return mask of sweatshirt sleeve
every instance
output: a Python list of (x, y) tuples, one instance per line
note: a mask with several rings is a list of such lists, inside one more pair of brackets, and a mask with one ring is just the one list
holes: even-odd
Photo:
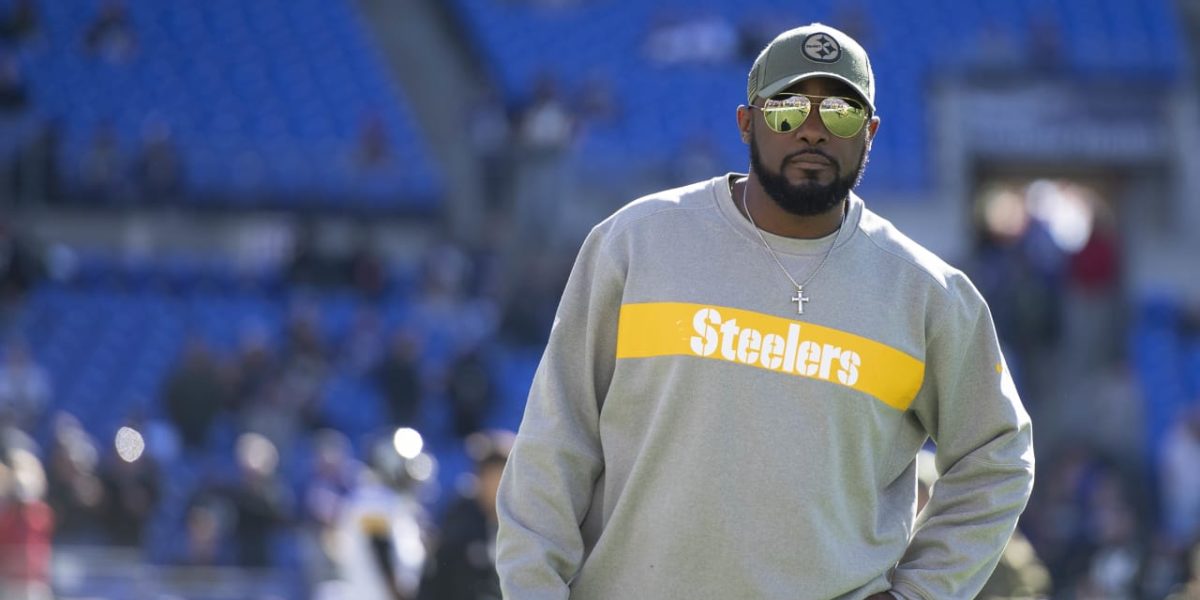
[(565, 600), (569, 593), (568, 584), (579, 569), (585, 550), (580, 527), (589, 509), (596, 482), (604, 470), (598, 430), (599, 414), (614, 368), (617, 325), (624, 280), (623, 270), (606, 255), (603, 231), (600, 227), (592, 231), (580, 250), (556, 314), (549, 341), (533, 382), (520, 428), (501, 481), (497, 502), (499, 520), (496, 563), (504, 598), (527, 600)]
[(986, 583), (1015, 528), (1032, 490), (1034, 467), (1031, 426), (1002, 355), (988, 308), (971, 283), (960, 275), (951, 282), (948, 307), (928, 319), (927, 381), (914, 410), (937, 445), (936, 463), (940, 476), (932, 491), (930, 501), (917, 520), (914, 535), (893, 576), (893, 594), (905, 600), (973, 599)]

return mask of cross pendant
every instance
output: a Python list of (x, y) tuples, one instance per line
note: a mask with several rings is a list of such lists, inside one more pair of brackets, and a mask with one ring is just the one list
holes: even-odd
[(804, 303), (809, 301), (811, 299), (803, 294), (803, 286), (798, 286), (797, 291), (795, 296), (791, 298), (791, 301), (796, 302), (798, 310), (798, 314), (803, 314), (804, 312), (803, 307)]

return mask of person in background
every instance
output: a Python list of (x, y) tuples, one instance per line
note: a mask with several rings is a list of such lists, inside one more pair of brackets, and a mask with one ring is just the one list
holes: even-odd
[(43, 499), (46, 489), (45, 472), (36, 456), (25, 448), (6, 448), (0, 456), (0, 600), (52, 600), (54, 596), (49, 584), (52, 552), (51, 541), (55, 523), (53, 510)]
[(496, 497), (501, 477), (511, 448), (514, 435), (506, 431), (473, 432), (465, 441), (468, 455), (473, 459), (475, 480), (468, 493), (462, 495), (451, 504), (441, 522), (435, 551), (421, 586), (420, 600), (501, 600), (501, 594), (495, 566), (495, 540), (497, 524)]
[(203, 448), (208, 439), (211, 427), (228, 402), (229, 391), (216, 358), (206, 343), (198, 338), (193, 338), (188, 342), (176, 367), (167, 377), (163, 385), (162, 396), (167, 417), (177, 430), (187, 451), (196, 452)]
[(101, 6), (95, 18), (87, 28), (84, 37), (84, 43), (87, 51), (114, 65), (129, 63), (135, 56), (138, 49), (137, 35), (125, 4), (120, 0), (106, 0)]
[(8, 343), (4, 350), (4, 363), (0, 367), (0, 423), (8, 422), (20, 429), (30, 431), (35, 426), (52, 400), (52, 388), (49, 376), (45, 369), (35, 361), (26, 342), (18, 339)]
[(410, 458), (400, 455), (390, 440), (378, 440), (372, 445), (370, 468), (361, 470), (356, 487), (342, 501), (335, 524), (333, 551), (340, 581), (329, 587), (339, 591), (330, 594), (330, 598), (353, 598), (357, 600), (415, 600), (426, 559), (426, 542), (427, 516), (416, 495), (420, 488), (432, 475), (432, 457), (420, 451)]

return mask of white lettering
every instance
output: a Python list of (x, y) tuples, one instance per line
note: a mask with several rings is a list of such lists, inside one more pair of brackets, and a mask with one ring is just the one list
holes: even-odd
[(760, 362), (764, 367), (774, 370), (779, 368), (783, 360), (782, 356), (779, 355), (784, 351), (785, 341), (783, 337), (776, 334), (767, 334), (763, 341)]
[(736, 337), (741, 329), (737, 325), (737, 319), (732, 319), (722, 324), (720, 328), (722, 337), (721, 348), (722, 356), (727, 360), (734, 360), (736, 355), (733, 345)]
[(750, 328), (743, 328), (738, 338), (737, 353), (737, 359), (742, 363), (752, 364), (758, 361), (759, 351), (761, 347), (762, 337), (760, 331)]
[(801, 338), (802, 324), (789, 323), (786, 335), (759, 330), (752, 327), (739, 327), (736, 318), (724, 321), (716, 308), (702, 308), (695, 313), (693, 319), (694, 335), (690, 337), (690, 348), (697, 356), (710, 357), (716, 355), (718, 348), (723, 359), (749, 365), (759, 365), (764, 368), (830, 381), (832, 375), (842, 385), (853, 386), (859, 381), (862, 363), (861, 355), (853, 350)]
[(837, 373), (838, 382), (848, 386), (852, 386), (858, 381), (858, 368), (861, 364), (861, 358), (859, 354), (850, 350), (844, 350), (840, 357), (841, 368)]
[(828, 380), (830, 375), (830, 369), (832, 361), (840, 356), (841, 352), (841, 348), (827, 344), (823, 344), (821, 352), (821, 361), (820, 370), (818, 374), (821, 379)]
[(692, 351), (696, 354), (702, 356), (710, 356), (715, 350), (718, 344), (718, 333), (709, 323), (716, 325), (721, 323), (721, 317), (716, 309), (705, 308), (696, 312), (693, 321), (693, 327), (698, 335), (691, 337), (690, 343)]
[(797, 345), (799, 339), (800, 329), (799, 324), (791, 323), (788, 328), (787, 341), (783, 364), (784, 370), (790, 373), (794, 372), (793, 367), (796, 355)]
[(819, 362), (821, 358), (820, 345), (815, 342), (809, 341), (804, 341), (799, 346), (799, 351), (795, 371), (799, 374), (810, 377), (815, 375), (819, 367)]

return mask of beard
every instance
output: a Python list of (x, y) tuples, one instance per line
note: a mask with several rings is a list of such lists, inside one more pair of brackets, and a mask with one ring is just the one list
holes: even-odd
[[(869, 159), (866, 145), (862, 151), (855, 171), (843, 175), (842, 166), (837, 160), (820, 150), (814, 149), (795, 152), (783, 158), (778, 171), (772, 172), (762, 163), (755, 136), (752, 131), (750, 142), (751, 167), (765, 192), (784, 210), (797, 216), (813, 216), (826, 213), (838, 206), (860, 182)], [(810, 178), (798, 184), (791, 184), (783, 173), (783, 169), (789, 161), (803, 154), (817, 154), (829, 161), (834, 173), (834, 179), (828, 184), (820, 184)]]

